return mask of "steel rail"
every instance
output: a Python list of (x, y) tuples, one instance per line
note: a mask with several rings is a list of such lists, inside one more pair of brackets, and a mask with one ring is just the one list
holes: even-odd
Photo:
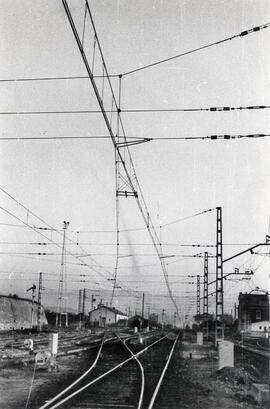
[[(164, 339), (167, 338), (167, 334), (159, 339), (137, 353), (136, 354), (121, 362), (114, 367), (99, 376), (85, 385), (79, 389), (75, 391), (63, 399), (59, 402), (52, 406), (50, 406), (50, 409), (54, 409), (58, 407), (80, 393), (94, 384), (119, 368), (121, 368), (129, 362), (133, 360), (134, 358), (139, 356), (155, 345), (160, 342)], [(42, 407), (38, 408), (41, 409)]]
[(172, 356), (174, 350), (179, 338), (179, 333), (175, 340), (171, 350), (167, 361), (165, 365), (161, 375), (157, 384), (154, 392), (151, 399), (148, 409), (152, 409), (161, 386), (164, 376), (166, 372)]
[(88, 370), (83, 373), (83, 374), (67, 387), (64, 389), (58, 394), (48, 401), (42, 406), (38, 409), (44, 409), (48, 407), (59, 398), (62, 396), (78, 383), (87, 375), (89, 374), (96, 365), (98, 361), (105, 341), (104, 336), (101, 343), (101, 344), (96, 357), (94, 361)]
[(145, 385), (145, 379), (144, 370), (143, 366), (140, 361), (137, 357), (132, 351), (126, 344), (126, 343), (128, 339), (125, 339), (124, 341), (117, 335), (120, 340), (130, 353), (133, 356), (137, 363), (140, 369), (141, 373), (141, 388), (139, 400), (137, 407), (137, 409), (141, 409), (142, 404), (143, 400)]
[(266, 350), (255, 348), (254, 349), (254, 345), (242, 344), (242, 342), (240, 341), (235, 343), (235, 346), (247, 351), (264, 357), (270, 359), (270, 353), (268, 349), (268, 347)]

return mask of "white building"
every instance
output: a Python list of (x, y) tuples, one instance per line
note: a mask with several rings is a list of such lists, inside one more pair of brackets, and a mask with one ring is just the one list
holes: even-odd
[(251, 331), (262, 332), (270, 332), (270, 321), (261, 321), (253, 323), (250, 324), (248, 329)]
[(96, 325), (101, 327), (105, 327), (107, 325), (114, 324), (118, 322), (120, 320), (127, 320), (128, 316), (119, 310), (109, 307), (103, 305), (99, 305), (97, 308), (89, 312), (89, 319), (91, 324)]

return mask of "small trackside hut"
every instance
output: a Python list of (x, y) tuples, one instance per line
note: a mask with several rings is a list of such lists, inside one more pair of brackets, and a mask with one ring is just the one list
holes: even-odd
[(113, 307), (109, 307), (99, 303), (98, 307), (93, 310), (89, 312), (89, 317), (90, 325), (92, 326), (105, 327), (110, 325), (114, 325), (120, 322), (122, 323), (127, 321), (128, 320), (128, 316), (124, 313), (117, 309)]

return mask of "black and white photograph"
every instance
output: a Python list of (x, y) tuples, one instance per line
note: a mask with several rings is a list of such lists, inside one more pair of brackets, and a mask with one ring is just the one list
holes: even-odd
[(269, 409), (270, 400), (270, 0), (0, 0), (0, 409)]

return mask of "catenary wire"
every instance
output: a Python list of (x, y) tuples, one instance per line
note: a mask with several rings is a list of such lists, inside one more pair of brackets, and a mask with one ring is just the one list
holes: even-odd
[[(251, 106), (229, 107), (230, 106), (202, 108), (204, 107), (196, 108), (169, 108), (133, 109), (124, 109), (112, 110), (108, 111), (106, 110), (103, 112), (110, 113), (140, 113), (171, 112), (224, 112), (250, 110), (256, 110), (269, 109), (270, 105), (249, 105)], [(0, 111), (0, 115), (12, 115), (46, 115), (69, 114), (103, 114), (100, 110), (83, 109), (79, 110), (53, 110), (25, 111)]]
[(252, 33), (260, 31), (260, 30), (268, 28), (270, 26), (270, 22), (247, 30), (245, 30), (240, 33), (208, 44), (203, 46), (199, 47), (193, 49), (164, 59), (136, 68), (125, 72), (120, 75), (125, 76), (136, 73), (143, 70), (171, 61), (190, 54), (209, 48), (218, 45), (232, 40), (241, 37), (243, 37)]

